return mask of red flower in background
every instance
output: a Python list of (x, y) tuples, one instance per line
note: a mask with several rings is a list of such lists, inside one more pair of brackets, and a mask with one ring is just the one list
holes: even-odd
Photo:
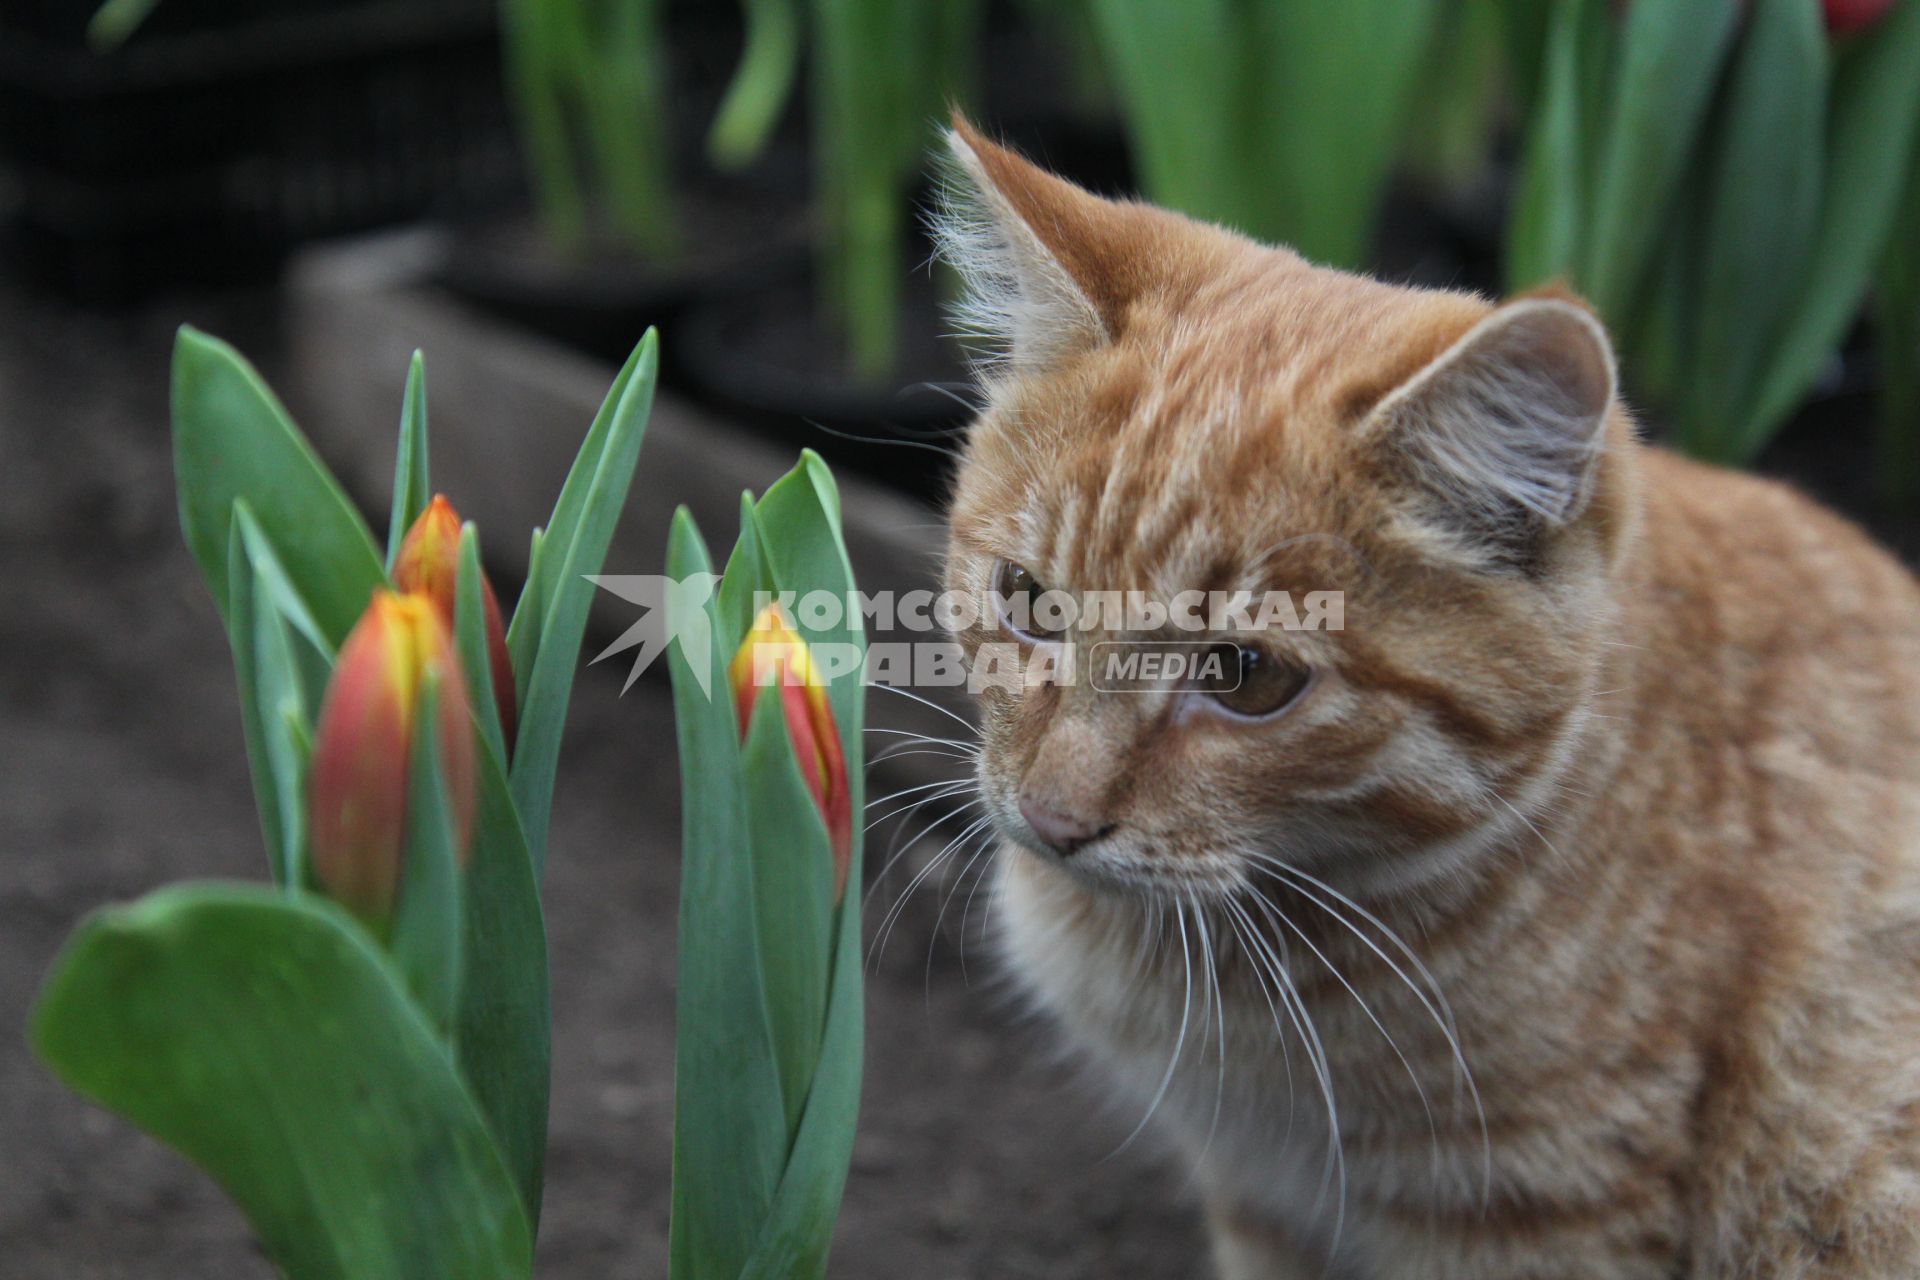
[(1897, 0), (1821, 0), (1827, 29), (1832, 33), (1838, 35), (1854, 32), (1874, 24), (1892, 10)]
[[(1872, 25), (1887, 15), (1899, 0), (1820, 0), (1824, 20), (1829, 33), (1836, 35), (1850, 34)], [(1630, 6), (1631, 0), (1611, 0), (1615, 15), (1623, 15)], [(1746, 11), (1750, 0), (1738, 0), (1742, 13)]]

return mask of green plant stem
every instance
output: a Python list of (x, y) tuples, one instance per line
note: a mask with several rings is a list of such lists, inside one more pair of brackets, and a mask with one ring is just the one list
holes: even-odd
[(587, 0), (502, 0), (503, 47), (507, 79), (536, 201), (549, 237), (564, 254), (585, 251), (596, 221), (624, 248), (655, 259), (671, 257), (679, 250), (665, 109), (661, 0), (618, 0), (602, 6)]
[(1408, 117), (1402, 158), (1418, 179), (1444, 192), (1458, 192), (1468, 187), (1481, 173), (1494, 137), (1493, 122), (1506, 86), (1501, 54), (1500, 14), (1492, 4), (1450, 0), (1441, 7), (1434, 35), (1413, 88), (1413, 98), (1421, 108)]
[(665, 119), (664, 72), (660, 0), (624, 0), (614, 6), (605, 30), (582, 60), (586, 73), (586, 121), (610, 228), (620, 243), (650, 258), (672, 258), (680, 246), (672, 196), (671, 159)]
[(563, 252), (576, 253), (584, 246), (586, 231), (586, 200), (568, 130), (564, 102), (556, 80), (557, 8), (544, 0), (503, 0), (501, 12), (504, 69), (512, 106), (539, 213), (551, 241)]
[(799, 20), (792, 0), (744, 0), (745, 42), (740, 65), (717, 112), (708, 139), (708, 153), (714, 164), (724, 170), (739, 170), (759, 157), (790, 95), (799, 60), (800, 39)]
[(978, 7), (972, 0), (935, 7), (908, 0), (814, 0), (816, 187), (823, 225), (819, 287), (822, 309), (844, 335), (852, 373), (868, 381), (882, 376), (896, 364), (900, 280), (904, 270), (906, 183), (920, 163), (929, 123), (966, 73)]

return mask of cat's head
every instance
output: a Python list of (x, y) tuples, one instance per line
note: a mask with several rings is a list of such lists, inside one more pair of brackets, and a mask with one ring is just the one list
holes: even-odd
[[(953, 502), (946, 583), (951, 591), (1087, 601), (1086, 593), (1138, 591), (1167, 603), (1183, 592), (1284, 594), (1305, 626), (1291, 629), (1277, 607), (1258, 630), (1228, 616), (1224, 632), (1112, 630), (1098, 605), (1061, 629), (1059, 613), (988, 609), (958, 637), (977, 660), (988, 643), (1055, 660), (1055, 679), (989, 682), (982, 695), (984, 799), (1003, 834), (1035, 855), (1101, 887), (1190, 893), (1229, 890), (1270, 857), (1337, 880), (1409, 883), (1446, 871), (1536, 799), (1587, 722), (1608, 614), (1636, 513), (1632, 429), (1616, 403), (1614, 361), (1604, 330), (1580, 302), (1554, 294), (1494, 305), (1468, 294), (1397, 287), (1311, 265), (1296, 255), (1146, 205), (1101, 199), (1038, 169), (956, 121), (950, 199), (936, 229), (968, 288), (960, 319), (998, 349), (984, 369), (988, 403), (970, 432)], [(1160, 637), (1227, 658), (1230, 669), (1169, 686), (1148, 668), (1112, 666), (1110, 641)], [(1337, 618), (1301, 607), (1311, 592), (1340, 592)]]

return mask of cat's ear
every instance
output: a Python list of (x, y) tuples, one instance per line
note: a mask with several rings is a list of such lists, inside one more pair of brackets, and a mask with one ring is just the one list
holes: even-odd
[(1362, 432), (1384, 450), (1389, 467), (1411, 483), (1420, 519), (1461, 550), (1508, 562), (1528, 560), (1545, 534), (1575, 522), (1591, 503), (1616, 393), (1616, 368), (1612, 348), (1602, 325), (1586, 307), (1567, 297), (1532, 297), (1510, 302), (1489, 314), (1371, 410)]
[(1029, 163), (1010, 150), (987, 140), (956, 112), (946, 138), (950, 155), (933, 224), (940, 255), (960, 273), (965, 291), (954, 316), (963, 333), (983, 339), (1018, 372), (1033, 372), (1111, 340), (1124, 321), (1126, 307), (1142, 283), (1141, 222), (1152, 218), (1146, 209), (1102, 199)]

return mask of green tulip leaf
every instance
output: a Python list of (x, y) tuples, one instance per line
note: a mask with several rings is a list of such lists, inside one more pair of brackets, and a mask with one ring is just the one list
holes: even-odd
[(594, 479), (606, 454), (609, 436), (627, 391), (643, 363), (653, 363), (651, 332), (633, 351), (611, 385), (572, 464), (547, 525), (535, 533), (536, 550), (529, 560), (528, 576), (507, 631), (513, 663), (523, 682), (532, 671), (540, 637), (563, 561), (577, 535)]
[(788, 1132), (798, 1132), (825, 1030), (833, 916), (833, 855), (824, 819), (814, 802), (793, 749), (778, 687), (759, 688), (740, 764), (746, 787), (748, 845), (751, 849), (759, 952)]
[(331, 902), (248, 885), (205, 883), (172, 888), (88, 917), (57, 960), (31, 1022), (37, 1052), (66, 1083), (178, 1149), (216, 1179), (245, 1213), (269, 1255), (291, 1280), (499, 1280), (531, 1274), (531, 1233), (500, 1155), (442, 1043), (368, 934)]
[[(230, 525), (228, 626), (239, 688), (244, 735), (258, 810), (275, 880), (296, 887), (304, 882), (306, 813), (305, 804), (309, 727), (323, 692), (333, 656), (290, 584), (247, 503), (237, 499)], [(291, 628), (286, 610), (296, 613)]]
[(1152, 0), (1097, 0), (1090, 10), (1114, 76), (1145, 189), (1159, 201), (1266, 240), (1286, 243), (1312, 260), (1357, 266), (1370, 241), (1376, 204), (1402, 137), (1400, 129), (1434, 46), (1440, 5), (1433, 0), (1347, 0), (1339, 4), (1248, 4), (1225, 0), (1195, 0), (1175, 6)]
[(405, 852), (389, 950), (430, 1022), (443, 1033), (451, 1027), (459, 998), (462, 974), (463, 912), (461, 873), (458, 864), (458, 838), (443, 766), (439, 707), (446, 693), (438, 676), (430, 673), (417, 700), (409, 763)]
[(473, 850), (463, 887), (465, 914), (465, 966), (455, 1037), (461, 1070), (492, 1131), (521, 1196), (528, 1222), (537, 1228), (541, 1210), (550, 1085), (550, 1007), (547, 943), (538, 885), (501, 760), (483, 737), (477, 747), (478, 798)]
[(391, 575), (406, 534), (431, 500), (424, 359), (422, 353), (416, 349), (410, 363), (399, 430), (385, 569)]
[(282, 883), (297, 885), (304, 883), (306, 852), (306, 781), (309, 761), (306, 745), (312, 715), (296, 665), (295, 646), (282, 614), (271, 606), (271, 590), (264, 582), (266, 574), (255, 568), (251, 596), (252, 652), (248, 668), (254, 684), (253, 698), (264, 747), (263, 755), (270, 775), (281, 820), (280, 862)]
[(1740, 6), (1733, 0), (1635, 0), (1626, 15), (1597, 178), (1581, 285), (1602, 316), (1615, 326), (1624, 322), (1646, 277), (1649, 262), (1695, 156), (1695, 143), (1708, 112), (1736, 26)]
[(524, 706), (534, 658), (537, 653), (541, 619), (545, 614), (540, 592), (545, 576), (542, 570), (546, 541), (544, 528), (536, 526), (529, 537), (526, 577), (507, 630), (508, 652), (516, 683), (516, 706)]
[(1176, 6), (1157, 0), (1093, 0), (1091, 12), (1126, 120), (1130, 147), (1144, 189), (1156, 200), (1197, 217), (1220, 221), (1256, 236), (1285, 237), (1292, 193), (1282, 184), (1266, 183), (1265, 199), (1248, 194), (1243, 153), (1248, 149), (1251, 111), (1239, 100), (1245, 89), (1236, 65), (1248, 43), (1237, 6), (1227, 0), (1191, 0)]
[[(832, 903), (833, 863), (826, 827), (807, 786), (775, 690), (759, 693), (744, 747), (725, 683), (725, 662), (748, 625), (753, 591), (850, 597), (854, 582), (839, 526), (839, 494), (824, 463), (809, 453), (758, 502), (742, 500), (742, 530), (720, 590), (707, 606), (715, 698), (701, 692), (685, 653), (673, 650), (675, 705), (681, 745), (685, 854), (682, 896), (672, 1274), (676, 1277), (822, 1276), (850, 1157), (861, 1079), (860, 851), (856, 841), (846, 894)], [(851, 811), (861, 813), (862, 634), (860, 614), (849, 610), (835, 623), (797, 607), (794, 620), (822, 668), (838, 660), (828, 697), (847, 760)], [(683, 510), (670, 537), (668, 572), (683, 580), (711, 563), (691, 520)]]
[(837, 911), (832, 987), (820, 1058), (797, 1136), (770, 1211), (751, 1258), (740, 1274), (743, 1280), (789, 1280), (794, 1277), (824, 1277), (857, 1127), (863, 1065), (864, 1023), (860, 915), (860, 853), (856, 842), (854, 866), (847, 891)]
[(1689, 398), (1680, 415), (1696, 442), (1709, 444), (1708, 455), (1732, 460), (1730, 435), (1738, 437), (1737, 407), (1759, 377), (1780, 316), (1790, 308), (1817, 229), (1826, 144), (1827, 38), (1818, 10), (1803, 0), (1755, 0), (1731, 72), (1708, 178), (1700, 278), (1690, 351)]
[[(1651, 401), (1664, 405), (1679, 404), (1696, 367), (1692, 359), (1701, 265), (1705, 256), (1701, 248), (1704, 232), (1702, 210), (1707, 194), (1700, 184), (1689, 184), (1681, 192), (1662, 243), (1656, 251), (1654, 268), (1631, 322), (1621, 326), (1619, 338), (1621, 364), (1633, 372), (1633, 382)], [(1676, 422), (1682, 446), (1692, 447), (1691, 422), (1683, 417)]]
[(385, 582), (381, 559), (364, 521), (257, 373), (227, 344), (183, 325), (174, 349), (172, 398), (174, 453), (182, 528), (189, 547), (224, 618), (232, 581), (228, 565), (229, 531), (235, 499), (245, 499), (281, 560), (287, 576), (329, 644), (337, 647), (365, 609), (373, 589)]
[(1908, 156), (1912, 154), (1920, 124), (1920, 4), (1899, 4), (1840, 58), (1834, 76), (1822, 210), (1812, 252), (1805, 257), (1800, 292), (1776, 338), (1758, 390), (1744, 415), (1743, 453), (1753, 453), (1806, 393), (1854, 320), (1873, 271), (1891, 234), (1914, 234), (1895, 222)]
[[(536, 595), (543, 610), (521, 707), (510, 772), (514, 798), (533, 859), (536, 883), (543, 867), (552, 793), (564, 722), (595, 587), (589, 577), (600, 572), (633, 477), (655, 387), (658, 364), (657, 336), (650, 329), (637, 347), (598, 416), (563, 488), (542, 546)], [(516, 626), (525, 608), (516, 608)]]
[(238, 523), (230, 526), (228, 610), (227, 620), (234, 659), (250, 775), (272, 875), (279, 884), (299, 884), (291, 852), (296, 839), (292, 833), (304, 825), (303, 816), (286, 799), (274, 758), (269, 753), (256, 651), (260, 631), (255, 604), (257, 575), (246, 555)]
[(509, 745), (505, 741), (499, 705), (495, 696), (491, 655), (486, 634), (483, 573), (479, 554), (477, 529), (471, 521), (462, 526), (457, 564), (454, 639), (469, 690), (478, 727), (496, 756), (510, 759)]
[[(744, 1274), (750, 1276), (823, 1276), (841, 1198), (857, 1120), (863, 1065), (863, 988), (860, 913), (863, 860), (859, 826), (864, 809), (864, 635), (859, 614), (845, 608), (836, 626), (810, 629), (801, 610), (795, 621), (818, 661), (837, 651), (850, 654), (851, 665), (829, 682), (829, 701), (846, 760), (855, 834), (846, 892), (833, 912), (828, 1008), (819, 1056), (796, 1137), (771, 1211)], [(804, 451), (798, 464), (753, 506), (753, 530), (768, 590), (803, 595), (819, 589), (848, 601), (855, 584), (841, 529), (839, 494), (828, 466), (812, 451)], [(790, 878), (820, 856), (810, 848), (812, 837), (762, 836), (768, 816), (793, 800), (779, 781), (769, 786), (764, 774), (748, 773), (756, 784), (749, 798), (756, 869), (772, 866), (772, 875)], [(817, 945), (809, 935), (785, 936), (768, 928), (762, 919), (762, 948)], [(768, 970), (793, 960), (781, 954), (765, 959)], [(806, 902), (802, 886), (784, 888), (794, 901)], [(803, 829), (825, 835), (815, 819)]]
[(733, 652), (743, 640), (755, 617), (754, 603), (757, 593), (772, 592), (772, 579), (761, 558), (755, 532), (754, 502), (751, 494), (743, 493), (740, 511), (740, 534), (727, 564), (717, 591), (716, 616), (720, 629), (723, 652)]
[[(1586, 208), (1586, 113), (1595, 109), (1585, 94), (1588, 87), (1582, 71), (1590, 60), (1589, 47), (1610, 39), (1611, 15), (1605, 12), (1605, 0), (1566, 0), (1550, 5), (1529, 0), (1521, 7), (1552, 15), (1545, 36), (1545, 59), (1519, 173), (1507, 241), (1507, 280), (1511, 288), (1531, 288), (1561, 277), (1571, 280), (1578, 269), (1583, 216)], [(1602, 24), (1597, 30), (1592, 19), (1597, 14)]]
[[(1562, 0), (1497, 0), (1492, 7), (1505, 53), (1506, 72), (1510, 81), (1517, 115), (1523, 119), (1533, 118), (1540, 100), (1548, 91), (1544, 81), (1551, 76), (1550, 31), (1555, 19), (1569, 6)], [(1585, 0), (1573, 0), (1576, 5)]]
[[(1439, 0), (1344, 0), (1340, 2), (1249, 5), (1255, 37), (1241, 53), (1257, 51), (1258, 62), (1242, 69), (1253, 106), (1255, 155), (1269, 157), (1288, 195), (1287, 224), (1271, 231), (1309, 259), (1349, 268), (1361, 265), (1370, 246), (1377, 205), (1402, 139), (1402, 129), (1437, 26)], [(1262, 176), (1263, 165), (1238, 160), (1231, 168), (1255, 200), (1274, 182)]]
[[(669, 631), (679, 638), (669, 649), (682, 783), (683, 871), (680, 901), (676, 1029), (675, 1108), (670, 1273), (674, 1280), (736, 1280), (753, 1246), (754, 1232), (770, 1209), (790, 1144), (757, 940), (755, 889), (735, 714), (727, 693), (726, 664), (709, 600), (705, 655), (689, 655), (684, 648), (702, 629), (670, 616)], [(675, 517), (669, 539), (667, 572), (682, 581), (711, 569), (711, 561), (690, 516), (683, 508)], [(692, 664), (703, 657), (708, 666), (704, 689)]]
[(328, 637), (311, 611), (246, 499), (235, 499), (232, 522), (247, 559), (270, 594), (270, 602), (275, 610), (304, 642), (298, 649), (303, 656), (302, 670), (310, 692), (316, 696), (323, 690), (332, 666), (337, 645)]

